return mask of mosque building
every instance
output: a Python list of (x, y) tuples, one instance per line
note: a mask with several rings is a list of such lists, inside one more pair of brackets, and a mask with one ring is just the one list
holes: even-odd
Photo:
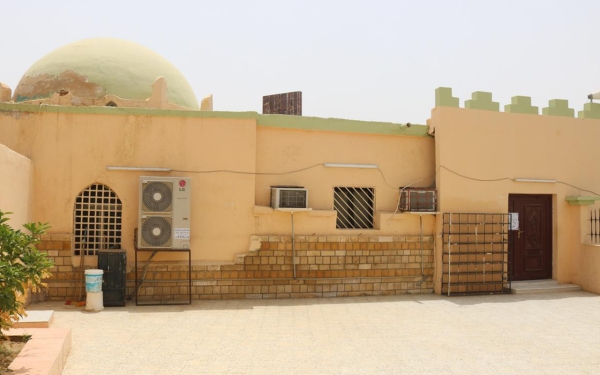
[[(540, 113), (528, 97), (516, 96), (502, 111), (489, 92), (475, 92), (462, 109), (449, 88), (437, 88), (431, 117), (424, 125), (361, 121), (268, 113), (214, 111), (212, 95), (199, 101), (188, 81), (174, 65), (151, 50), (129, 41), (99, 38), (73, 42), (42, 57), (26, 71), (15, 89), (0, 85), (0, 210), (11, 214), (13, 228), (30, 221), (48, 222), (52, 227), (38, 245), (55, 263), (44, 299), (76, 299), (83, 269), (97, 268), (103, 252), (125, 253), (123, 292), (106, 289), (105, 294), (147, 303), (173, 303), (192, 299), (333, 297), (417, 293), (457, 294), (510, 292), (515, 281), (543, 280), (600, 293), (599, 209), (600, 175), (594, 173), (600, 134), (600, 104), (587, 103), (577, 116), (565, 100), (552, 100)], [(301, 96), (276, 96), (276, 104), (282, 97), (301, 109)]]

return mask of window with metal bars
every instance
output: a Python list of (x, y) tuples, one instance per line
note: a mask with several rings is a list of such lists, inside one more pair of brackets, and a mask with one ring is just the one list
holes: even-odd
[(92, 184), (81, 192), (76, 199), (74, 209), (74, 228), (73, 232), (74, 236), (73, 247), (75, 255), (97, 255), (98, 250), (107, 249), (117, 249), (121, 247), (121, 233), (122, 203), (114, 191), (107, 186), (102, 184)]
[(374, 188), (343, 187), (334, 187), (334, 208), (337, 212), (336, 228), (341, 229), (370, 229), (374, 228)]

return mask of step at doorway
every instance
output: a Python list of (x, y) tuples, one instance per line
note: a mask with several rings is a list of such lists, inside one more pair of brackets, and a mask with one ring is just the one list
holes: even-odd
[(550, 279), (546, 279), (542, 280), (515, 281), (511, 282), (511, 294), (537, 294), (548, 293), (567, 292), (580, 291), (582, 287), (572, 284), (559, 284), (556, 280)]

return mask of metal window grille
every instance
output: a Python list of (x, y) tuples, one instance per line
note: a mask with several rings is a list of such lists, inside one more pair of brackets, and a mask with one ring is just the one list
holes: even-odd
[(436, 189), (414, 188), (402, 188), (400, 194), (400, 200), (399, 211), (403, 212), (407, 211), (416, 212), (435, 212), (436, 208)]
[(374, 188), (341, 187), (334, 187), (334, 208), (337, 212), (336, 228), (341, 229), (372, 229), (374, 226)]
[(590, 230), (589, 234), (590, 238), (590, 242), (593, 244), (599, 244), (600, 242), (600, 209), (594, 209), (590, 210)]
[(74, 210), (74, 255), (97, 255), (98, 250), (120, 248), (121, 244), (121, 232), (122, 204), (116, 193), (106, 186), (102, 184), (93, 184), (81, 192), (76, 199)]
[(442, 294), (453, 295), (510, 293), (510, 285), (509, 274), (510, 270), (509, 245), (509, 238), (510, 218), (509, 214), (479, 213), (443, 213), (443, 220), (442, 283)]

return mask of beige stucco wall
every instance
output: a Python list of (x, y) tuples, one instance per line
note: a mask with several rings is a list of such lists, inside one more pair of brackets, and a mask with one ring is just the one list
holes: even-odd
[[(590, 267), (582, 267), (581, 264), (592, 264), (598, 255), (591, 249), (582, 249), (580, 207), (569, 206), (565, 200), (566, 196), (591, 195), (575, 188), (559, 183), (548, 184), (515, 182), (508, 180), (489, 182), (474, 181), (451, 173), (445, 167), (466, 176), (481, 179), (522, 178), (553, 179), (596, 192), (600, 192), (600, 174), (596, 173), (600, 150), (597, 146), (600, 140), (600, 121), (596, 120), (498, 112), (444, 107), (436, 107), (428, 124), (435, 129), (436, 168), (438, 172), (439, 212), (508, 212), (508, 194), (553, 194), (553, 278), (561, 282), (570, 282), (578, 284), (589, 290), (600, 290), (600, 280), (592, 274)], [(441, 217), (437, 217), (437, 225), (435, 289), (439, 293), (441, 272)]]
[[(251, 235), (291, 235), (290, 213), (273, 212), (269, 207), (270, 185), (302, 185), (309, 189), (309, 204), (313, 211), (295, 214), (295, 233), (299, 235), (367, 235), (371, 236), (432, 234), (435, 223), (434, 216), (394, 213), (398, 200), (398, 189), (387, 186), (378, 170), (315, 168), (302, 172), (276, 176), (229, 173), (225, 172), (203, 173), (198, 172), (227, 170), (247, 172), (286, 172), (321, 163), (369, 163), (378, 165), (391, 186), (401, 186), (425, 178), (418, 186), (428, 186), (434, 171), (433, 138), (393, 135), (380, 135), (304, 130), (257, 126), (256, 118), (232, 115), (211, 117), (179, 116), (177, 110), (168, 115), (119, 114), (121, 109), (115, 109), (115, 115), (108, 114), (112, 110), (71, 110), (62, 108), (52, 112), (0, 112), (0, 141), (36, 162), (33, 213), (34, 220), (50, 222), (55, 233), (71, 233), (73, 224), (73, 205), (78, 194), (90, 184), (103, 183), (115, 191), (123, 203), (122, 245), (133, 259), (133, 234), (138, 222), (138, 176), (179, 176), (192, 178), (191, 246), (193, 259), (199, 261), (232, 262), (236, 255), (249, 251)], [(333, 186), (375, 187), (376, 196), (375, 230), (336, 230), (333, 206)], [(175, 170), (168, 173), (125, 171), (106, 171), (107, 166), (166, 167)], [(184, 258), (162, 253), (155, 260), (180, 259)]]
[[(432, 138), (301, 130), (261, 127), (257, 128), (257, 148), (256, 163), (258, 172), (285, 172), (298, 170), (312, 166), (318, 166), (296, 173), (276, 176), (259, 174), (256, 178), (256, 205), (261, 206), (270, 206), (270, 187), (278, 185), (304, 186), (309, 192), (309, 206), (314, 211), (294, 214), (294, 232), (303, 235), (319, 234), (407, 235), (419, 234), (420, 228), (419, 216), (395, 213), (399, 195), (398, 190), (389, 186), (398, 187), (410, 184), (418, 180), (425, 179), (413, 186), (426, 186), (431, 183), (434, 172), (434, 143)], [(358, 230), (336, 229), (333, 188), (345, 186), (360, 187), (370, 187), (375, 189), (375, 230)], [(290, 214), (264, 209), (255, 209), (256, 234), (274, 234), (289, 235), (291, 230)], [(376, 164), (380, 170), (373, 169), (326, 168), (320, 165), (326, 163), (365, 164)], [(430, 215), (424, 215), (424, 233), (432, 234), (434, 220)], [(383, 180), (382, 172), (387, 182)]]
[(33, 163), (27, 158), (10, 149), (2, 144), (0, 144), (0, 182), (0, 209), (4, 212), (13, 212), (8, 223), (15, 229), (22, 229), (22, 225), (32, 221), (33, 215), (32, 207), (33, 179), (34, 170)]
[[(56, 113), (10, 115), (4, 112), (0, 120), (1, 141), (36, 161), (33, 216), (35, 220), (50, 222), (55, 232), (72, 232), (74, 200), (81, 190), (93, 183), (104, 183), (115, 191), (123, 202), (123, 236), (122, 245), (133, 257), (133, 234), (138, 218), (138, 178), (143, 175), (186, 176), (193, 179), (192, 206), (192, 243), (194, 259), (232, 261), (235, 254), (248, 251), (249, 236), (253, 233), (254, 176), (223, 173), (198, 174), (192, 171), (206, 171), (226, 169), (248, 171), (255, 170), (255, 121), (242, 119), (211, 119), (156, 116), (126, 116)], [(107, 171), (106, 166), (126, 166), (167, 167), (188, 172), (163, 173)], [(161, 253), (156, 260), (164, 259), (165, 255)]]

